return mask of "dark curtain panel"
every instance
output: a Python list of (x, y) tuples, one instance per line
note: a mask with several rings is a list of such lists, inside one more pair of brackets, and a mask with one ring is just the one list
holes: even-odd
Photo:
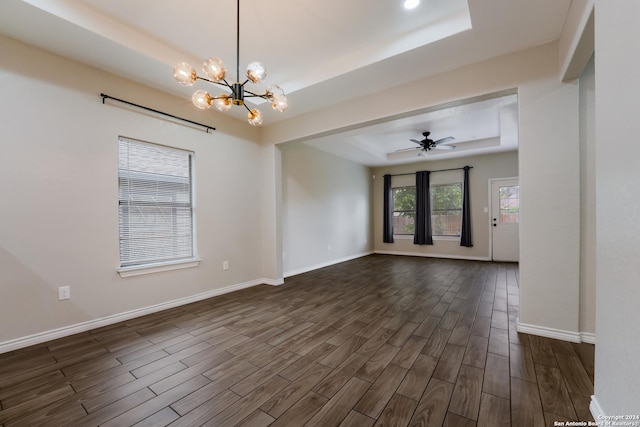
[(393, 194), (391, 184), (391, 175), (384, 175), (384, 204), (383, 227), (383, 242), (388, 243), (394, 243), (393, 234)]
[(465, 165), (464, 170), (463, 199), (462, 214), (461, 242), (460, 246), (471, 247), (473, 246), (472, 239), (471, 216), (470, 209), (469, 178), (469, 173), (470, 167)]
[(416, 212), (415, 221), (414, 244), (423, 245), (433, 245), (431, 220), (430, 195), (429, 171), (418, 171), (416, 174)]

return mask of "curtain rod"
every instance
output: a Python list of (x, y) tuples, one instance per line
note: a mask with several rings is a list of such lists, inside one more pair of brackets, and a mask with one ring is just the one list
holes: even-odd
[(183, 118), (167, 113), (147, 107), (137, 104), (121, 99), (117, 98), (101, 93), (100, 95), (102, 98), (102, 103), (105, 104), (105, 100), (109, 99), (145, 110), (179, 120), (205, 128), (205, 133), (210, 133), (209, 130), (215, 131), (217, 128)]
[[(440, 172), (458, 170), (464, 170), (464, 168), (467, 167), (470, 169), (474, 167), (470, 166), (465, 166), (465, 167), (457, 168), (445, 169), (429, 171), (430, 172)], [(415, 172), (411, 173), (397, 174), (392, 174), (389, 176), (403, 176), (414, 175), (417, 173)]]

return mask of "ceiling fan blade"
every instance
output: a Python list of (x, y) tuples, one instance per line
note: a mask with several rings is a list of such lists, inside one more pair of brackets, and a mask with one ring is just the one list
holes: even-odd
[(410, 139), (410, 141), (415, 143), (418, 144), (422, 144), (422, 141), (419, 141), (415, 139)]
[(433, 147), (433, 149), (442, 150), (452, 150), (457, 147), (449, 145), (439, 145), (441, 146), (437, 146)]
[(421, 149), (418, 147), (410, 147), (412, 148), (407, 148), (403, 149), (395, 150), (395, 152), (402, 152), (411, 151), (415, 151)]
[(440, 139), (434, 142), (435, 145), (438, 145), (447, 143), (452, 141), (456, 139), (453, 137), (446, 137), (441, 139)]

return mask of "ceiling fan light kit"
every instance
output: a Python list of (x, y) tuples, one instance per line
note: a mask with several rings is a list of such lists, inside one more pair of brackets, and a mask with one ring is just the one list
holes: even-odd
[(199, 76), (193, 66), (185, 62), (180, 62), (174, 67), (173, 76), (178, 83), (187, 86), (193, 86), (198, 79), (227, 88), (231, 93), (226, 93), (216, 96), (212, 96), (205, 90), (196, 90), (192, 97), (192, 101), (197, 108), (206, 109), (214, 106), (220, 111), (225, 112), (230, 110), (232, 105), (243, 106), (248, 110), (247, 117), (250, 124), (257, 127), (263, 123), (263, 115), (261, 111), (255, 108), (251, 109), (244, 102), (245, 98), (261, 98), (270, 102), (273, 109), (279, 112), (284, 112), (288, 107), (288, 101), (282, 88), (276, 85), (269, 85), (264, 94), (258, 94), (245, 89), (245, 85), (249, 82), (256, 84), (261, 83), (266, 79), (267, 73), (266, 68), (259, 62), (255, 61), (248, 64), (246, 71), (246, 80), (240, 84), (239, 57), (240, 4), (240, 0), (237, 0), (237, 17), (236, 82), (231, 84), (226, 81), (226, 68), (221, 58), (211, 57), (204, 61), (202, 70), (206, 77)]

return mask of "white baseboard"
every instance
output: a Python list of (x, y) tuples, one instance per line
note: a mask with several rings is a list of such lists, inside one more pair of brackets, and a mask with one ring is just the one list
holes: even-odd
[(294, 270), (291, 270), (284, 273), (285, 278), (305, 273), (322, 268), (337, 264), (364, 257), (373, 254), (373, 252), (367, 252), (351, 256), (333, 260)]
[(0, 342), (0, 354), (26, 347), (57, 339), (106, 326), (139, 317), (199, 301), (262, 284), (276, 286), (284, 283), (283, 279), (258, 279), (251, 281), (242, 283), (175, 300), (101, 318), (59, 328), (7, 341)]
[(556, 339), (572, 342), (580, 343), (582, 342), (592, 344), (596, 344), (596, 335), (593, 333), (568, 331), (540, 326), (521, 323), (518, 317), (517, 322), (517, 331), (519, 332)]
[(264, 278), (259, 280), (261, 284), (264, 284), (272, 286), (279, 286), (284, 284), (284, 280), (283, 278), (279, 279), (264, 279)]
[(598, 422), (602, 420), (607, 420), (608, 418), (600, 406), (594, 394), (593, 396), (592, 394), (589, 409), (595, 421)]
[(484, 261), (491, 261), (491, 257), (482, 257), (468, 256), (445, 254), (437, 254), (414, 252), (388, 251), (376, 251), (373, 253), (379, 254), (392, 255), (407, 256), (411, 256), (433, 258), (459, 259), (461, 260)]
[(593, 333), (581, 332), (580, 334), (582, 342), (592, 344), (596, 344), (596, 337), (595, 333)]
[(524, 324), (520, 322), (518, 317), (517, 322), (517, 331), (523, 333), (546, 337), (566, 341), (580, 343), (581, 341), (581, 334), (578, 332), (568, 331), (552, 328), (534, 325)]

